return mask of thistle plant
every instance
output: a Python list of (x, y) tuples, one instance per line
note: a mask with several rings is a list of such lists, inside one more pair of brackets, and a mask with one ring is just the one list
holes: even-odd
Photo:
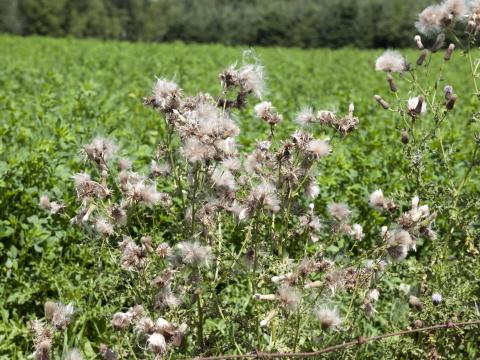
[[(318, 355), (333, 339), (349, 346), (365, 344), (363, 324), (374, 327), (378, 310), (400, 294), (399, 300), (410, 308), (412, 332), (421, 330), (425, 321), (448, 320), (442, 310), (443, 262), (448, 260), (452, 246), (463, 246), (474, 252), (471, 242), (477, 198), (465, 190), (477, 163), (478, 136), (468, 144), (472, 151), (465, 166), (455, 164), (452, 146), (445, 130), (466, 94), (458, 94), (443, 76), (443, 70), (460, 49), (471, 66), (475, 98), (479, 96), (476, 82), (478, 61), (474, 61), (470, 52), (477, 35), (479, 5), (450, 0), (423, 10), (416, 25), (421, 34), (413, 39), (420, 53), (415, 66), (397, 51), (388, 50), (376, 60), (375, 69), (386, 73), (386, 94), (373, 96), (380, 106), (398, 119), (396, 129), (404, 160), (400, 165), (404, 187), (390, 194), (373, 184), (368, 198), (359, 194), (359, 200), (369, 211), (362, 213), (345, 202), (341, 193), (330, 199), (322, 195), (321, 173), (326, 171), (325, 162), (347, 136), (355, 136), (362, 124), (352, 103), (340, 113), (312, 107), (301, 108), (297, 114), (286, 114), (265, 98), (264, 68), (257, 59), (228, 67), (219, 74), (219, 93), (187, 95), (176, 82), (158, 77), (144, 103), (158, 114), (159, 144), (153, 152), (148, 173), (139, 172), (114, 141), (97, 136), (81, 150), (88, 169), (72, 177), (79, 206), (74, 211), (44, 195), (39, 205), (56, 216), (71, 217), (71, 223), (85, 230), (92, 249), (108, 251), (126, 274), (122, 287), (128, 296), (123, 308), (107, 316), (116, 338), (98, 350), (105, 359), (124, 357), (175, 358), (183, 356), (206, 356), (250, 348), (260, 351), (275, 351), (290, 354), (302, 349), (313, 350), (308, 356)], [(429, 249), (431, 266), (403, 281), (420, 283), (416, 288), (404, 284), (392, 290), (392, 284), (405, 274), (404, 261), (415, 262), (415, 251)], [(251, 146), (240, 146), (238, 138), (242, 127), (236, 114), (248, 111), (266, 134)], [(35, 357), (48, 360), (51, 343), (45, 352), (43, 342), (52, 340), (36, 324)], [(286, 138), (277, 130), (285, 121), (294, 121), (299, 128)], [(434, 171), (448, 175), (435, 182), (426, 176)], [(345, 243), (342, 253), (334, 255), (327, 249)], [(358, 336), (358, 343), (347, 342), (351, 335)], [(57, 315), (54, 326), (64, 328)], [(377, 339), (404, 334), (392, 332)], [(428, 329), (449, 328), (448, 323)], [(466, 326), (472, 311), (460, 324)], [(454, 41), (444, 48), (445, 38)], [(462, 28), (462, 35), (456, 35), (457, 26)]]

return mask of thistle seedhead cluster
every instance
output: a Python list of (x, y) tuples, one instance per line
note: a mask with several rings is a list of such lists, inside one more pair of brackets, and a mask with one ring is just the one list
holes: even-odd
[(161, 317), (155, 320), (147, 316), (144, 316), (144, 310), (142, 305), (136, 305), (128, 310), (127, 312), (119, 312), (113, 315), (112, 322), (113, 327), (118, 330), (125, 330), (132, 325), (137, 333), (145, 339), (149, 349), (154, 355), (164, 355), (169, 347), (177, 347), (181, 345), (184, 336), (188, 328), (186, 324), (176, 325)]
[(415, 24), (416, 28), (424, 35), (433, 35), (445, 30), (447, 28), (454, 25), (456, 21), (463, 22), (468, 16), (472, 16), (475, 8), (474, 3), (470, 9), (464, 0), (444, 0), (442, 3), (430, 5), (421, 12), (418, 17), (418, 20)]
[(326, 110), (322, 110), (315, 112), (309, 107), (304, 108), (295, 116), (295, 122), (303, 128), (311, 128), (312, 125), (317, 124), (330, 127), (338, 131), (341, 135), (346, 135), (356, 129), (359, 124), (359, 118), (354, 115), (354, 105), (350, 103), (349, 109), (347, 114), (343, 116), (337, 116), (334, 112)]
[[(59, 302), (47, 301), (44, 305), (45, 321), (39, 320), (34, 320), (30, 322), (30, 330), (33, 335), (34, 349), (34, 353), (33, 355), (36, 360), (46, 360), (50, 359), (50, 355), (53, 344), (55, 332), (61, 332), (66, 330), (67, 326), (71, 323), (74, 312), (74, 308), (73, 304), (64, 305), (63, 303)], [(73, 360), (83, 359), (79, 352), (78, 356), (70, 358)], [(77, 351), (75, 348), (73, 351)]]
[[(408, 212), (403, 212), (396, 220), (390, 229), (386, 226), (382, 227), (381, 234), (382, 238), (386, 243), (388, 253), (391, 259), (398, 262), (405, 259), (409, 250), (416, 250), (416, 241), (418, 237), (423, 236), (430, 240), (436, 240), (436, 234), (432, 227), (436, 214), (430, 212), (428, 205), (419, 206), (419, 197), (413, 197), (411, 204), (411, 208)], [(385, 210), (390, 209), (384, 204), (393, 200), (385, 200), (382, 190), (376, 190), (370, 196), (370, 205), (378, 209)], [(393, 204), (391, 211), (396, 210)]]
[[(72, 221), (117, 244), (115, 255), (121, 268), (140, 284), (136, 295), (143, 304), (112, 314), (111, 325), (114, 330), (127, 332), (132, 327), (145, 345), (139, 347), (159, 358), (181, 345), (187, 330), (186, 324), (176, 325), (164, 318), (180, 323), (177, 318), (185, 315), (188, 324), (196, 324), (197, 330), (193, 337), (203, 350), (205, 318), (224, 312), (218, 299), (226, 283), (229, 291), (236, 274), (252, 288), (244, 311), (266, 331), (277, 321), (284, 321), (286, 329), (306, 314), (316, 319), (316, 331), (339, 329), (350, 313), (342, 320), (335, 304), (344, 296), (356, 296), (359, 302), (351, 301), (371, 319), (378, 311), (385, 295), (380, 279), (392, 266), (386, 260), (401, 261), (417, 246), (417, 238), (436, 239), (433, 226), (436, 215), (415, 196), (408, 208), (402, 207), (401, 195), (394, 200), (385, 197), (381, 188), (371, 192), (368, 201), (374, 217), (383, 223), (365, 221), (365, 228), (355, 221), (359, 210), (352, 209), (338, 198), (329, 203), (318, 180), (324, 160), (335, 150), (336, 140), (323, 133), (332, 130), (344, 136), (359, 126), (352, 103), (343, 117), (327, 110), (317, 111), (310, 107), (303, 108), (294, 119), (300, 128), (282, 140), (276, 133), (284, 118), (268, 100), (252, 106), (255, 116), (271, 126), (268, 137), (257, 140), (250, 152), (243, 151), (238, 142), (240, 131), (234, 111), (246, 107), (249, 96), (260, 98), (264, 91), (262, 66), (257, 63), (230, 67), (219, 74), (221, 93), (218, 97), (201, 93), (189, 97), (173, 80), (157, 79), (145, 104), (154, 108), (164, 119), (165, 143), (158, 146), (146, 174), (133, 171), (133, 164), (123, 157), (113, 166), (118, 147), (111, 141), (98, 137), (82, 149), (94, 167), (91, 172), (77, 173), (73, 178), (80, 207)], [(386, 110), (398, 112), (408, 127), (402, 131), (405, 155), (419, 169), (424, 155), (415, 144), (413, 126), (426, 120), (432, 113), (438, 115), (438, 108), (419, 87), (403, 99), (394, 78), (398, 72), (403, 76), (415, 70), (399, 52), (387, 51), (376, 60), (376, 70), (385, 72), (390, 91), (399, 99), (397, 109), (377, 94), (373, 98)], [(48, 327), (63, 330), (70, 320), (68, 306), (52, 303), (46, 307), (46, 317), (52, 324), (34, 323), (36, 358), (41, 359), (51, 348), (52, 337)], [(419, 35), (414, 40), (425, 57), (440, 48), (444, 39), (441, 35), (428, 51)], [(456, 1), (445, 1), (442, 5), (452, 19), (464, 12)], [(457, 98), (450, 85), (445, 90), (445, 108), (451, 111)], [(42, 196), (40, 205), (54, 214), (64, 207)], [(420, 310), (424, 304), (407, 289), (405, 293), (412, 308)], [(106, 345), (99, 350), (105, 359), (117, 359), (117, 354)], [(434, 293), (431, 301), (438, 306), (442, 301), (441, 295)], [(449, 46), (443, 60), (451, 59), (454, 48)], [(155, 319), (149, 316), (154, 311), (161, 311), (162, 317)], [(354, 258), (356, 252), (368, 255), (361, 260)], [(297, 251), (303, 251), (302, 258), (294, 257)]]
[(56, 214), (58, 213), (66, 207), (64, 204), (53, 201), (50, 201), (50, 199), (48, 195), (41, 195), (39, 203), (40, 207), (44, 209), (49, 211), (52, 214)]

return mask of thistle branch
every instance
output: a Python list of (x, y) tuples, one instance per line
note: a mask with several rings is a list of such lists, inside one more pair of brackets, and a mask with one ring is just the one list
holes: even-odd
[(194, 360), (222, 360), (245, 359), (263, 359), (286, 358), (298, 358), (315, 357), (319, 355), (355, 346), (360, 346), (370, 342), (376, 341), (391, 337), (408, 335), (414, 333), (433, 331), (441, 329), (446, 329), (459, 328), (474, 325), (480, 325), (480, 319), (471, 321), (454, 323), (450, 321), (443, 324), (438, 324), (430, 326), (406, 330), (390, 333), (380, 335), (367, 338), (361, 337), (355, 340), (335, 345), (311, 352), (276, 353), (269, 353), (257, 352), (248, 354), (228, 355), (205, 357), (198, 357)]

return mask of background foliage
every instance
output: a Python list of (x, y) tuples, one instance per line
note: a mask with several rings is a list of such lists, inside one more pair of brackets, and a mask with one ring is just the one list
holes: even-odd
[(93, 37), (112, 39), (170, 42), (174, 40), (181, 40), (187, 42), (308, 47), (333, 47), (352, 46), (364, 48), (393, 46), (402, 47), (409, 45), (415, 32), (412, 20), (420, 10), (428, 4), (427, 0), (271, 0), (267, 1), (261, 0), (0, 0), (0, 32), (28, 35), (32, 34), (56, 36)]

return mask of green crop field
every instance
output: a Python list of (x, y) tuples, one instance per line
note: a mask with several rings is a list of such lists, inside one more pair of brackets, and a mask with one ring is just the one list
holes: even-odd
[[(0, 36), (0, 357), (7, 359), (32, 358), (33, 344), (28, 321), (43, 317), (43, 304), (50, 299), (75, 304), (74, 321), (65, 333), (55, 337), (55, 359), (67, 348), (77, 346), (87, 359), (98, 358), (100, 344), (105, 343), (128, 358), (144, 358), (143, 350), (146, 346), (132, 328), (121, 334), (110, 325), (112, 315), (144, 300), (140, 290), (147, 286), (134, 274), (119, 267), (117, 247), (84, 232), (69, 222), (78, 206), (72, 176), (88, 167), (79, 149), (98, 135), (111, 139), (120, 147), (119, 154), (132, 160), (135, 171), (147, 174), (158, 143), (167, 136), (163, 118), (143, 104), (143, 98), (150, 95), (156, 76), (174, 80), (188, 96), (205, 91), (215, 97), (221, 94), (219, 73), (233, 63), (241, 64), (245, 48), (216, 45), (156, 44), (132, 44), (125, 42)], [(369, 194), (378, 188), (396, 200), (405, 212), (416, 194), (438, 214), (435, 227), (437, 240), (417, 239), (416, 247), (403, 262), (393, 264), (389, 275), (377, 280), (381, 295), (373, 319), (363, 316), (361, 298), (351, 296), (351, 289), (331, 295), (341, 314), (354, 312), (341, 328), (329, 333), (316, 332), (306, 319), (302, 324), (296, 350), (309, 351), (351, 340), (409, 328), (416, 319), (427, 325), (451, 321), (466, 321), (479, 317), (480, 285), (478, 208), (475, 203), (480, 187), (478, 168), (466, 170), (475, 146), (474, 135), (478, 130), (475, 115), (479, 108), (467, 57), (457, 49), (438, 81), (438, 97), (443, 97), (443, 86), (451, 84), (459, 98), (435, 136), (416, 146), (423, 152), (417, 175), (402, 141), (403, 119), (394, 111), (385, 111), (372, 97), (378, 93), (392, 104), (405, 104), (409, 97), (419, 95), (408, 73), (396, 77), (398, 100), (390, 91), (384, 74), (375, 71), (375, 61), (382, 51), (264, 48), (254, 48), (255, 55), (265, 68), (266, 90), (262, 100), (271, 101), (284, 120), (276, 126), (275, 137), (287, 139), (296, 129), (295, 114), (305, 106), (345, 114), (353, 102), (359, 128), (345, 136), (319, 125), (311, 130), (316, 137), (329, 137), (332, 153), (322, 161), (316, 176), (320, 189), (314, 208), (321, 218), (328, 218), (327, 205), (332, 202), (348, 203), (355, 221), (363, 225), (365, 238), (360, 242), (341, 236), (310, 245), (306, 252), (312, 255), (321, 250), (326, 258), (350, 265), (349, 256), (365, 257), (378, 246), (380, 227), (392, 220), (368, 207)], [(229, 265), (224, 270), (230, 280), (216, 284), (204, 318), (204, 352), (198, 351), (196, 325), (189, 313), (195, 312), (188, 299), (176, 310), (147, 309), (154, 317), (163, 316), (189, 326), (183, 346), (166, 354), (171, 359), (254, 351), (259, 336), (262, 351), (292, 351), (294, 315), (286, 315), (259, 335), (243, 322), (250, 316), (265, 316), (271, 305), (263, 303), (251, 312), (252, 284), (243, 278), (242, 271)], [(412, 358), (433, 358), (435, 351), (447, 358), (478, 358), (478, 328), (416, 334), (406, 337), (395, 337), (359, 348), (353, 347), (328, 355), (332, 358)], [(246, 108), (231, 115), (241, 130), (238, 140), (241, 155), (253, 149), (257, 140), (265, 140), (271, 128), (253, 115), (257, 99), (249, 98)], [(171, 212), (155, 212), (157, 222), (153, 236), (155, 245), (162, 240), (178, 241), (178, 236), (170, 234), (170, 229), (181, 226), (184, 216), (175, 203)], [(469, 215), (457, 228), (450, 227), (449, 218), (463, 214), (446, 189), (457, 188), (469, 170), (469, 180), (460, 186)], [(67, 205), (67, 215), (53, 216), (38, 207), (39, 197), (45, 193)], [(430, 70), (418, 72), (432, 96), (444, 50), (431, 59)], [(409, 310), (408, 297), (398, 292), (400, 284), (410, 284), (413, 293), (426, 301), (423, 311)], [(225, 247), (241, 254), (243, 229), (225, 240)], [(416, 118), (417, 136), (432, 129), (435, 120), (428, 116)], [(269, 290), (268, 279), (276, 274), (266, 264), (258, 284)], [(437, 308), (427, 301), (432, 291), (441, 291), (444, 301)], [(303, 239), (298, 251), (294, 242), (288, 254), (298, 261), (303, 254)], [(420, 53), (412, 47), (401, 52), (413, 64)], [(158, 182), (160, 191), (175, 192), (174, 187)], [(146, 230), (135, 223), (132, 231), (137, 234)], [(328, 225), (324, 225), (320, 239), (327, 237)], [(226, 223), (224, 231), (232, 231), (233, 223)], [(437, 257), (439, 250), (448, 248), (445, 256)], [(273, 262), (271, 253), (264, 260)]]

